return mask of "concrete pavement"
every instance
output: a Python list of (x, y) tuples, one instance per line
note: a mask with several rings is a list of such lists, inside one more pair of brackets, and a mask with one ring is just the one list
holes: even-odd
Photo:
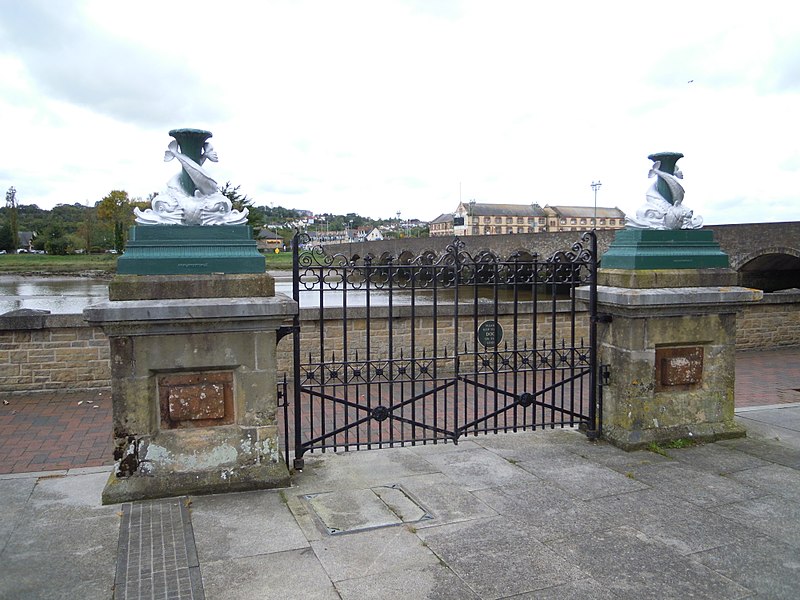
[(306, 469), (295, 477), (293, 487), (281, 490), (174, 499), (101, 507), (98, 499), (107, 474), (105, 467), (52, 473), (0, 475), (0, 598), (173, 598), (243, 599), (272, 597), (365, 599), (370, 598), (796, 598), (800, 588), (800, 403), (739, 411), (738, 420), (749, 428), (750, 437), (707, 445), (625, 453), (602, 442), (592, 443), (576, 431), (560, 430), (469, 438), (458, 444), (307, 456)]

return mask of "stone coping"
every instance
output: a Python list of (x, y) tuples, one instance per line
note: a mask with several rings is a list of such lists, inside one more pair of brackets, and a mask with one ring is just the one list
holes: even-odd
[(84, 309), (83, 316), (90, 324), (114, 322), (133, 322), (218, 320), (223, 321), (246, 319), (281, 318), (297, 313), (297, 303), (286, 295), (277, 294), (273, 297), (177, 299), (171, 299), (154, 301), (150, 300), (112, 301), (99, 303)]
[[(597, 293), (598, 303), (623, 307), (672, 307), (745, 303), (761, 301), (764, 295), (763, 291), (755, 289), (735, 286), (709, 287), (689, 287), (634, 289), (606, 286), (598, 286)], [(576, 297), (582, 300), (589, 300), (589, 287), (581, 287), (576, 290)]]

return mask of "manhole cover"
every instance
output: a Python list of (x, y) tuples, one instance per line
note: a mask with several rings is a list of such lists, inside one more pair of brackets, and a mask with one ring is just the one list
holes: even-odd
[(422, 521), (433, 517), (415, 500), (398, 485), (392, 485), (352, 491), (337, 491), (303, 495), (325, 530), (332, 535), (353, 532)]

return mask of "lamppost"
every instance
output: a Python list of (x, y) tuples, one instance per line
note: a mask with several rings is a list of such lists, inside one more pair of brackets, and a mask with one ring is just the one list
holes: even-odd
[[(475, 226), (474, 213), (474, 209), (476, 202), (473, 198), (469, 202), (469, 221), (470, 221), (469, 225), (470, 229), (467, 231), (471, 231), (475, 234), (477, 234), (477, 230)], [(470, 233), (466, 231), (466, 235), (470, 235)]]
[(599, 180), (592, 182), (591, 187), (594, 192), (594, 210), (593, 229), (596, 229), (597, 223), (597, 193), (602, 184)]

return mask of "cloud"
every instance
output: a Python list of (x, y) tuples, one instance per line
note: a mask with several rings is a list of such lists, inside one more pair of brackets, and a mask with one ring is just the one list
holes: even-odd
[(95, 27), (84, 15), (59, 3), (35, 0), (18, 3), (0, 3), (0, 52), (15, 54), (25, 66), (30, 77), (41, 90), (52, 97), (129, 122), (150, 127), (174, 126), (175, 114), (191, 122), (213, 122), (225, 116), (225, 111), (216, 103), (210, 101), (206, 92), (207, 82), (200, 80), (194, 71), (181, 61), (150, 51)]

